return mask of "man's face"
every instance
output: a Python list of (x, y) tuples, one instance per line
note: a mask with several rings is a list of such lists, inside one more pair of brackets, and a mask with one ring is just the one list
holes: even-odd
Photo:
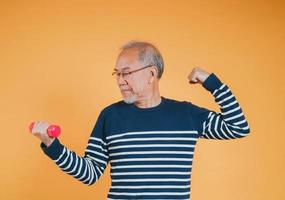
[[(149, 68), (148, 68), (141, 70), (128, 75), (122, 76), (117, 77), (117, 83), (121, 92), (123, 98), (126, 103), (133, 103), (139, 100), (145, 95), (149, 77), (150, 77), (150, 73)], [(122, 52), (121, 52), (117, 59), (116, 66), (114, 70), (120, 72), (128, 72), (139, 69), (143, 67), (144, 67), (138, 60), (138, 50), (136, 49), (128, 49)]]

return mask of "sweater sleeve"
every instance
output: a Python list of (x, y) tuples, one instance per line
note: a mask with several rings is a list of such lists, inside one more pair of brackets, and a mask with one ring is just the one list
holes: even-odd
[(104, 114), (101, 112), (93, 129), (91, 134), (83, 157), (79, 156), (74, 152), (70, 150), (62, 144), (60, 142), (58, 138), (55, 139), (52, 144), (48, 147), (43, 143), (39, 144), (45, 154), (52, 159), (59, 168), (66, 173), (72, 176), (76, 179), (87, 185), (91, 185), (97, 181), (103, 173), (106, 168), (109, 161), (108, 151), (107, 149), (104, 131)]
[(243, 137), (247, 136), (250, 132), (249, 124), (248, 123), (237, 100), (227, 85), (223, 84), (215, 74), (211, 73), (209, 77), (203, 82), (203, 87), (209, 91), (215, 97), (215, 102), (219, 105), (220, 109), (220, 113), (210, 110), (206, 108), (200, 107), (191, 103), (192, 117), (195, 126), (198, 132), (200, 138), (209, 139), (221, 139), (219, 140), (228, 139), (234, 139)]

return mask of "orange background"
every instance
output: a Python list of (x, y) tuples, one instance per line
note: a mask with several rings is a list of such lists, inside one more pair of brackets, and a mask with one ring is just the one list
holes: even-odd
[(97, 183), (89, 187), (61, 171), (40, 149), (40, 141), (28, 133), (28, 125), (35, 120), (43, 120), (60, 125), (62, 129), (61, 142), (82, 157), (89, 136), (100, 111), (106, 106), (122, 98), (111, 74), (120, 46), (131, 39), (145, 40), (154, 43), (162, 53), (165, 61), (165, 72), (160, 82), (161, 96), (190, 101), (198, 105), (220, 111), (211, 94), (199, 85), (188, 85), (187, 77), (193, 67), (198, 66), (209, 72), (213, 72), (225, 83), (229, 85), (239, 102), (251, 128), (250, 136), (240, 139), (223, 141), (213, 140), (199, 140), (195, 152), (192, 180), (191, 200), (266, 200), (270, 199), (277, 200), (285, 199), (284, 190), (284, 142), (285, 136), (281, 127), (284, 122), (284, 90), (285, 14), (283, 1), (233, 1), (223, 0), (213, 1), (167, 0), (122, 1), (69, 0), (53, 1), (0, 1), (0, 105), (1, 141), (0, 200), (25, 199), (85, 199), (105, 199), (110, 186), (109, 167)]

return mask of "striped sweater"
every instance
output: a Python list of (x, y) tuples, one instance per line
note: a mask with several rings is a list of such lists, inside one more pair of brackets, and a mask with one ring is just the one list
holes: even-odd
[(87, 185), (91, 185), (99, 179), (110, 162), (111, 168), (110, 174), (112, 182), (107, 196), (108, 200), (117, 199), (190, 199), (191, 172), (195, 146), (198, 138), (223, 140), (241, 138), (248, 135), (250, 129), (240, 106), (228, 86), (222, 83), (213, 72), (202, 84), (204, 88), (211, 92), (220, 108), (220, 113), (198, 106), (188, 101), (179, 101), (163, 97), (160, 104), (151, 108), (140, 108), (132, 104), (127, 104), (121, 101), (108, 106), (101, 111), (92, 131), (83, 157), (79, 156), (65, 146), (57, 139), (48, 147), (41, 143), (41, 147), (45, 154), (50, 157), (61, 170)]

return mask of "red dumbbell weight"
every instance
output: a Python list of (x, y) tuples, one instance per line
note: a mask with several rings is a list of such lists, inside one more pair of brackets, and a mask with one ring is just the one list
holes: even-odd
[[(47, 133), (49, 137), (54, 138), (58, 137), (59, 136), (61, 131), (60, 126), (56, 125), (50, 125), (47, 130)], [(32, 122), (29, 127), (30, 132), (32, 132), (33, 126), (34, 126), (34, 122)]]

